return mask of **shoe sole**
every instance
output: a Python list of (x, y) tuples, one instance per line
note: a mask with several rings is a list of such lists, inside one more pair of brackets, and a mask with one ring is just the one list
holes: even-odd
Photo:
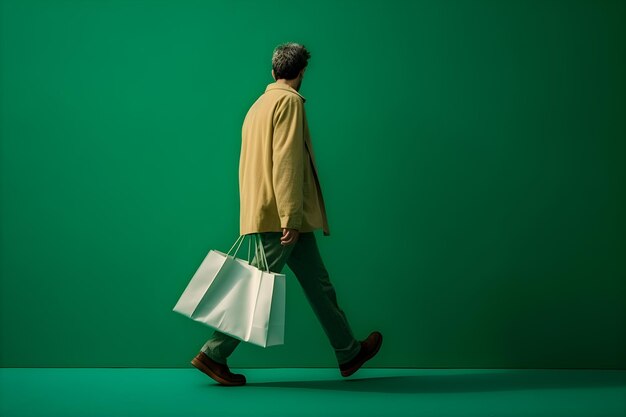
[(341, 372), (341, 373), (343, 377), (348, 377), (350, 376), (360, 369), (365, 363), (376, 355), (380, 349), (382, 345), (383, 338), (381, 333), (381, 335), (379, 341), (379, 342), (375, 347), (375, 348), (363, 361), (360, 365), (346, 372), (347, 373)]
[(227, 380), (221, 377), (215, 373), (201, 361), (194, 357), (191, 362), (192, 365), (216, 381), (223, 385), (231, 386), (235, 386), (244, 385), (246, 381), (240, 382), (235, 382)]

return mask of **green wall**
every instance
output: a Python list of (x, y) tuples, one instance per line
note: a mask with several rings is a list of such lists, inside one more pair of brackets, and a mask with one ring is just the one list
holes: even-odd
[[(187, 367), (212, 330), (171, 310), (209, 249), (228, 250), (238, 235), (238, 163), (242, 117), (271, 79), (271, 52), (278, 43), (301, 41), (313, 54), (302, 86), (328, 210), (331, 236), (315, 233), (340, 301), (359, 339), (378, 328), (386, 342), (371, 366), (440, 368), (624, 368), (626, 364), (626, 192), (626, 3), (599, 1), (312, 1), (304, 4), (269, 1), (1, 1), (1, 255), (0, 365), (6, 367)], [(266, 349), (242, 343), (228, 362), (235, 367), (335, 366), (333, 351), (294, 277), (288, 269), (286, 345)]]

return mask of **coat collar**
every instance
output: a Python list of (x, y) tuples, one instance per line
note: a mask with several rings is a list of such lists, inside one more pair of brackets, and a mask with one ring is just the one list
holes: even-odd
[(265, 91), (267, 91), (275, 89), (279, 89), (289, 91), (296, 94), (302, 98), (303, 102), (307, 101), (306, 100), (305, 97), (301, 95), (298, 91), (286, 84), (282, 83), (273, 82), (273, 83), (268, 84)]

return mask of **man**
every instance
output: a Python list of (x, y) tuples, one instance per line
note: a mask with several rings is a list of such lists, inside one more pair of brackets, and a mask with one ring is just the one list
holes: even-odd
[[(375, 330), (363, 341), (356, 340), (344, 313), (338, 305), (335, 291), (319, 252), (313, 230), (322, 228), (325, 236), (330, 234), (304, 107), (305, 99), (299, 92), (310, 54), (303, 45), (288, 42), (275, 48), (272, 59), (272, 76), (276, 82), (269, 84), (247, 113), (243, 122), (239, 174), (240, 202), (240, 235), (259, 233), (270, 270), (279, 273), (286, 264), (293, 271), (302, 287), (334, 350), (342, 376), (349, 377), (377, 353), (382, 343), (382, 335)], [(246, 383), (245, 375), (232, 373), (227, 364), (227, 358), (241, 341), (216, 330), (191, 363), (222, 385), (242, 385)], [(253, 263), (258, 266), (256, 254)]]

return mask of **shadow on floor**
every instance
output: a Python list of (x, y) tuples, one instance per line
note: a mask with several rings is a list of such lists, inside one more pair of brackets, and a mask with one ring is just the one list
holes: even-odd
[(401, 376), (360, 378), (353, 376), (347, 379), (308, 381), (260, 382), (247, 382), (247, 386), (258, 387), (310, 389), (391, 393), (446, 393), (469, 392), (507, 391), (533, 389), (554, 389), (615, 387), (626, 386), (626, 373), (622, 371), (602, 370), (534, 370), (527, 373), (522, 371), (508, 372), (504, 370), (492, 373), (485, 373), (446, 375)]

